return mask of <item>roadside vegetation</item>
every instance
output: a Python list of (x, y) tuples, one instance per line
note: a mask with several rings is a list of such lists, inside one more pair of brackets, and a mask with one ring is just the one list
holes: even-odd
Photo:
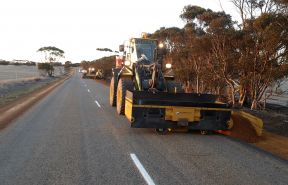
[(253, 109), (263, 106), (260, 101), (269, 87), (273, 87), (288, 75), (288, 32), (287, 1), (256, 0), (252, 1), (248, 0), (233, 0), (234, 5), (237, 7), (242, 19), (241, 23), (232, 20), (231, 16), (223, 12), (216, 12), (196, 6), (189, 5), (184, 7), (180, 17), (186, 24), (183, 29), (177, 28), (161, 28), (149, 36), (152, 38), (157, 38), (166, 44), (170, 51), (166, 58), (167, 62), (173, 63), (175, 72), (178, 79), (183, 82), (188, 90), (199, 93), (211, 93), (221, 95), (225, 95), (233, 106), (243, 106), (245, 102)]
[(8, 61), (0, 59), (0, 65), (22, 65), (31, 66), (35, 66), (36, 64), (36, 62), (25, 60)]
[[(57, 63), (59, 64), (59, 60), (60, 58), (64, 58), (64, 51), (56, 47), (52, 46), (45, 46), (47, 47), (42, 47), (37, 50), (37, 52), (39, 52), (43, 54), (44, 56), (44, 62), (38, 64), (38, 69), (41, 70), (45, 71), (50, 77), (53, 76), (54, 72), (54, 66), (58, 64)], [(61, 62), (60, 65), (62, 65)]]

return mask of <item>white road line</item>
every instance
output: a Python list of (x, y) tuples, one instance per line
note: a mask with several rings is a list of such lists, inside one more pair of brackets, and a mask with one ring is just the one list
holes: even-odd
[(95, 102), (100, 109), (101, 107), (101, 105), (99, 104), (97, 100), (95, 100)]
[(131, 153), (130, 156), (132, 159), (134, 163), (138, 169), (148, 185), (155, 185), (154, 181), (152, 179), (141, 163), (137, 157), (134, 153)]
[(90, 93), (90, 89), (86, 90)]

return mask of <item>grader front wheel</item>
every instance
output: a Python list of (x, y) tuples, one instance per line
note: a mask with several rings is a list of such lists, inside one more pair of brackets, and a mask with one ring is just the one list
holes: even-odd
[(116, 106), (116, 92), (117, 88), (116, 87), (117, 83), (116, 85), (116, 81), (115, 77), (112, 77), (110, 84), (110, 87), (109, 100), (110, 105), (114, 107)]
[(133, 82), (129, 79), (119, 79), (118, 85), (117, 88), (117, 95), (116, 100), (117, 100), (116, 104), (117, 112), (119, 115), (124, 115), (125, 113), (125, 102), (126, 90), (133, 90)]

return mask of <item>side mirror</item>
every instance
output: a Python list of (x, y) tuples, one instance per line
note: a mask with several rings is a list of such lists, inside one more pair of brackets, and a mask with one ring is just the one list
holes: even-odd
[(119, 51), (122, 52), (124, 51), (124, 45), (119, 45)]

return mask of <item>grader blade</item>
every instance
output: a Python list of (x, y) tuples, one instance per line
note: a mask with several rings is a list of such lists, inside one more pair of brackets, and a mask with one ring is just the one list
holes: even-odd
[(213, 95), (209, 94), (178, 93), (159, 92), (155, 93), (144, 91), (126, 91), (125, 108), (125, 114), (131, 124), (131, 127), (136, 128), (181, 128), (185, 127), (194, 130), (227, 130), (229, 126), (229, 121), (231, 117), (231, 111), (227, 104), (219, 103), (216, 102), (217, 97)]

